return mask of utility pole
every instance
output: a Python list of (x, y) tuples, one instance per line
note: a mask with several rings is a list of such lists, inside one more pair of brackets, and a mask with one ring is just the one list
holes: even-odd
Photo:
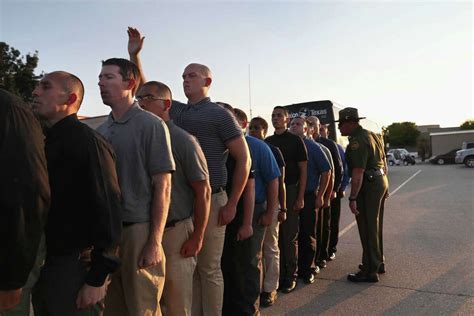
[(248, 64), (248, 85), (249, 85), (248, 89), (249, 93), (249, 109), (250, 119), (254, 118), (253, 117), (252, 115), (252, 111), (251, 94), (251, 88), (250, 71), (250, 64)]

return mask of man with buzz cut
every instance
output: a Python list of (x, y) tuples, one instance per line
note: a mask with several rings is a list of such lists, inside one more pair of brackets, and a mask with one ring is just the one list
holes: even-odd
[(314, 284), (317, 267), (312, 268), (316, 253), (316, 243), (315, 228), (317, 215), (324, 203), (324, 199), (331, 173), (331, 168), (328, 160), (324, 152), (319, 144), (308, 138), (305, 134), (307, 130), (307, 123), (303, 117), (295, 117), (290, 124), (290, 132), (302, 138), (307, 149), (308, 155), (307, 182), (305, 192), (305, 202), (304, 207), (300, 214), (298, 242), (298, 276), (301, 277), (306, 284)]
[(105, 122), (97, 129), (110, 142), (117, 155), (117, 170), (120, 181), (123, 210), (121, 214), (123, 229), (123, 235), (119, 250), (119, 254), (122, 259), (122, 264), (119, 270), (113, 275), (108, 294), (105, 301), (105, 315), (161, 315), (160, 301), (165, 283), (165, 257), (162, 244), (170, 201), (171, 183), (171, 174), (175, 169), (168, 129), (162, 119), (142, 109), (134, 99), (140, 80), (139, 70), (133, 63), (125, 59), (113, 58), (103, 61), (99, 79), (100, 92), (104, 104), (110, 106), (112, 111)]
[(300, 137), (289, 132), (287, 125), (289, 122), (289, 114), (287, 109), (281, 106), (277, 106), (273, 109), (272, 116), (272, 122), (275, 129), (274, 135), (267, 138), (266, 141), (280, 149), (285, 160), (286, 168), (285, 180), (286, 188), (286, 204), (288, 208), (287, 213), (287, 219), (280, 226), (279, 242), (280, 248), (280, 288), (283, 293), (290, 293), (295, 289), (296, 283), (298, 264), (298, 247), (299, 213), (304, 206), (304, 197), (307, 179), (307, 162), (308, 158), (306, 148), (303, 141)]
[[(120, 204), (120, 191), (116, 170), (115, 155), (112, 148), (102, 136), (78, 120), (77, 113), (83, 100), (84, 90), (82, 82), (75, 75), (62, 71), (54, 71), (43, 77), (33, 92), (32, 109), (44, 122), (47, 127), (45, 143), (45, 148), (51, 192), (51, 206), (48, 216), (45, 230), (46, 250), (46, 259), (33, 294), (33, 304), (36, 315), (89, 315), (98, 309), (97, 303), (103, 299), (106, 293), (108, 276), (118, 268), (120, 262), (115, 255), (116, 248), (120, 241), (121, 233)], [(90, 259), (90, 268), (86, 266)]]
[[(170, 111), (170, 116), (176, 124), (197, 138), (207, 160), (212, 191), (210, 212), (208, 224), (206, 228), (202, 250), (198, 255), (193, 288), (193, 315), (221, 315), (222, 311), (224, 285), (221, 267), (221, 259), (224, 243), (226, 225), (235, 217), (237, 204), (243, 192), (250, 170), (250, 154), (242, 132), (232, 114), (211, 100), (208, 95), (212, 80), (211, 70), (203, 64), (192, 63), (187, 66), (182, 75), (184, 92), (188, 100), (187, 104), (174, 101)], [(129, 39), (128, 48), (131, 60), (141, 69), (139, 54), (143, 45), (143, 38), (137, 29), (128, 28)], [(228, 197), (225, 191), (227, 181), (226, 160), (229, 153), (236, 161), (232, 179), (232, 191)]]
[(207, 163), (201, 148), (195, 137), (175, 125), (169, 116), (172, 100), (172, 93), (168, 86), (160, 82), (150, 81), (140, 87), (136, 98), (142, 108), (162, 118), (166, 123), (169, 129), (171, 140), (173, 155), (176, 165), (176, 170), (172, 177), (171, 200), (168, 218), (166, 222), (163, 238), (163, 246), (166, 258), (166, 271), (163, 298), (165, 314), (172, 316), (182, 316), (191, 315), (192, 301), (193, 276), (196, 265), (196, 257), (202, 247), (205, 230), (209, 214), (211, 189), (210, 187)]

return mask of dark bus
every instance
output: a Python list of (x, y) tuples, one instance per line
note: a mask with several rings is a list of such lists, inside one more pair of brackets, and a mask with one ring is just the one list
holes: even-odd
[[(294, 104), (283, 106), (288, 109), (290, 119), (297, 117), (304, 117), (315, 116), (319, 118), (321, 124), (329, 124), (329, 137), (345, 148), (348, 143), (347, 137), (341, 135), (334, 120), (339, 120), (339, 111), (345, 107), (329, 100), (324, 100), (322, 101), (316, 101)], [(364, 119), (359, 122), (365, 129), (370, 130), (378, 134), (381, 134), (381, 127), (373, 121), (369, 119)], [(364, 117), (363, 113), (358, 112), (360, 116)]]

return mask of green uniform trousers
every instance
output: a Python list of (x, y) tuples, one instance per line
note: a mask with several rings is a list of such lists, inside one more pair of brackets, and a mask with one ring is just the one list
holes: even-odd
[(357, 199), (357, 206), (359, 213), (356, 217), (360, 238), (363, 250), (362, 263), (364, 272), (370, 274), (377, 273), (380, 265), (383, 261), (382, 244), (382, 225), (378, 225), (383, 221), (383, 208), (384, 200), (388, 187), (388, 181), (386, 175), (375, 176), (371, 182), (364, 178), (362, 186)]

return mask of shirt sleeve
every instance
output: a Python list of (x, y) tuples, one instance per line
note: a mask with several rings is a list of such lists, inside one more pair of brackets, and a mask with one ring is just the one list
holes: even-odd
[(118, 267), (120, 263), (119, 259), (113, 254), (120, 241), (121, 237), (122, 222), (120, 217), (121, 203), (121, 195), (116, 170), (115, 159), (115, 155), (112, 149), (101, 136), (97, 135), (90, 138), (86, 148), (89, 162), (89, 179), (91, 203), (90, 216), (90, 233), (91, 239), (90, 243), (94, 247), (91, 254), (91, 268), (87, 273), (85, 282), (92, 286), (101, 286), (105, 281), (107, 275), (115, 271)]
[(278, 166), (275, 158), (273, 154), (268, 145), (262, 142), (261, 159), (259, 160), (260, 166), (259, 170), (262, 170), (262, 177), (264, 180), (265, 184), (280, 176), (280, 170)]
[(229, 111), (223, 108), (219, 108), (215, 111), (218, 113), (218, 132), (219, 136), (224, 143), (236, 137), (243, 135), (242, 131), (235, 118)]
[(147, 168), (150, 176), (159, 173), (173, 172), (175, 169), (175, 163), (173, 158), (170, 137), (168, 128), (162, 120), (156, 117), (150, 117), (147, 128), (144, 132), (145, 136), (144, 144), (147, 162)]
[(351, 139), (347, 149), (350, 153), (351, 160), (350, 161), (350, 168), (352, 169), (357, 168), (361, 168), (365, 169), (366, 168), (369, 155), (368, 144), (359, 137), (355, 137)]
[(182, 139), (186, 143), (180, 145), (185, 147), (184, 152), (186, 156), (179, 160), (183, 162), (186, 169), (184, 173), (190, 182), (201, 181), (209, 179), (209, 175), (207, 163), (206, 159), (202, 150), (199, 144), (195, 138), (188, 134)]
[(307, 161), (308, 160), (308, 156), (306, 147), (302, 138), (300, 137), (295, 137), (296, 142), (297, 146), (297, 162)]
[(319, 172), (326, 172), (332, 169), (329, 162), (323, 150), (320, 146), (316, 146), (315, 149), (315, 160), (316, 166)]

